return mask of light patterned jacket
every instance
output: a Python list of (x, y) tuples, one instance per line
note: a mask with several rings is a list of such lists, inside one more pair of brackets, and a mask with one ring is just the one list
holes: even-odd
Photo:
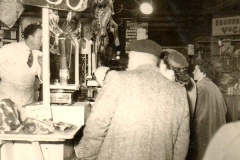
[(184, 160), (188, 151), (189, 139), (189, 108), (185, 88), (176, 82), (172, 82), (163, 77), (156, 66), (146, 65), (138, 67), (136, 70), (128, 71), (122, 71), (118, 72), (114, 71), (109, 72), (106, 78), (106, 82), (97, 97), (91, 113), (86, 123), (83, 139), (84, 139), (83, 154), (85, 160), (94, 160), (92, 159), (104, 160)]

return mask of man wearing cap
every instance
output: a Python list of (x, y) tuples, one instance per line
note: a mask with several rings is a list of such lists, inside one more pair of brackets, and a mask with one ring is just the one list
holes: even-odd
[(100, 91), (97, 97), (91, 113), (86, 123), (83, 137), (84, 141), (83, 150), (85, 160), (101, 159), (102, 160), (153, 160), (157, 159), (166, 160), (185, 160), (189, 143), (189, 109), (186, 94), (186, 90), (180, 84), (167, 80), (160, 72), (157, 63), (162, 50), (160, 45), (153, 41), (145, 39), (134, 41), (126, 47), (129, 52), (129, 61), (127, 71), (110, 71), (107, 75), (104, 86)]

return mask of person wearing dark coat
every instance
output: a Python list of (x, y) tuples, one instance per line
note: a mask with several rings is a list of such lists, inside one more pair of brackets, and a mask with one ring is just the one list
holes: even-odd
[(196, 63), (195, 69), (193, 73), (194, 74), (194, 78), (197, 82), (197, 99), (195, 111), (193, 119), (193, 130), (189, 152), (191, 156), (190, 159), (193, 160), (202, 160), (203, 156), (208, 145), (210, 141), (219, 128), (225, 124), (226, 124), (226, 119), (225, 117), (227, 109), (223, 96), (218, 86), (214, 84), (211, 80), (213, 78), (214, 74), (213, 70), (213, 66), (211, 62), (207, 60), (198, 60)]

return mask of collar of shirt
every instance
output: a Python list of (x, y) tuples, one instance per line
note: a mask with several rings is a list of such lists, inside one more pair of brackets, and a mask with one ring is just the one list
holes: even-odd
[(27, 49), (25, 50), (31, 50), (27, 45), (25, 42), (26, 41), (21, 42), (23, 43), (25, 48)]

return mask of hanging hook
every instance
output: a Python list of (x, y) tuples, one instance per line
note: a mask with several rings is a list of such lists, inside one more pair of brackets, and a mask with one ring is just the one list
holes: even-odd
[(134, 1), (137, 2), (140, 6), (140, 3), (136, 0)]
[(123, 21), (121, 18), (120, 24), (119, 22), (118, 26), (122, 25)]
[(122, 12), (123, 8), (123, 4), (121, 4), (121, 7), (118, 12), (117, 10), (115, 13), (119, 13)]

